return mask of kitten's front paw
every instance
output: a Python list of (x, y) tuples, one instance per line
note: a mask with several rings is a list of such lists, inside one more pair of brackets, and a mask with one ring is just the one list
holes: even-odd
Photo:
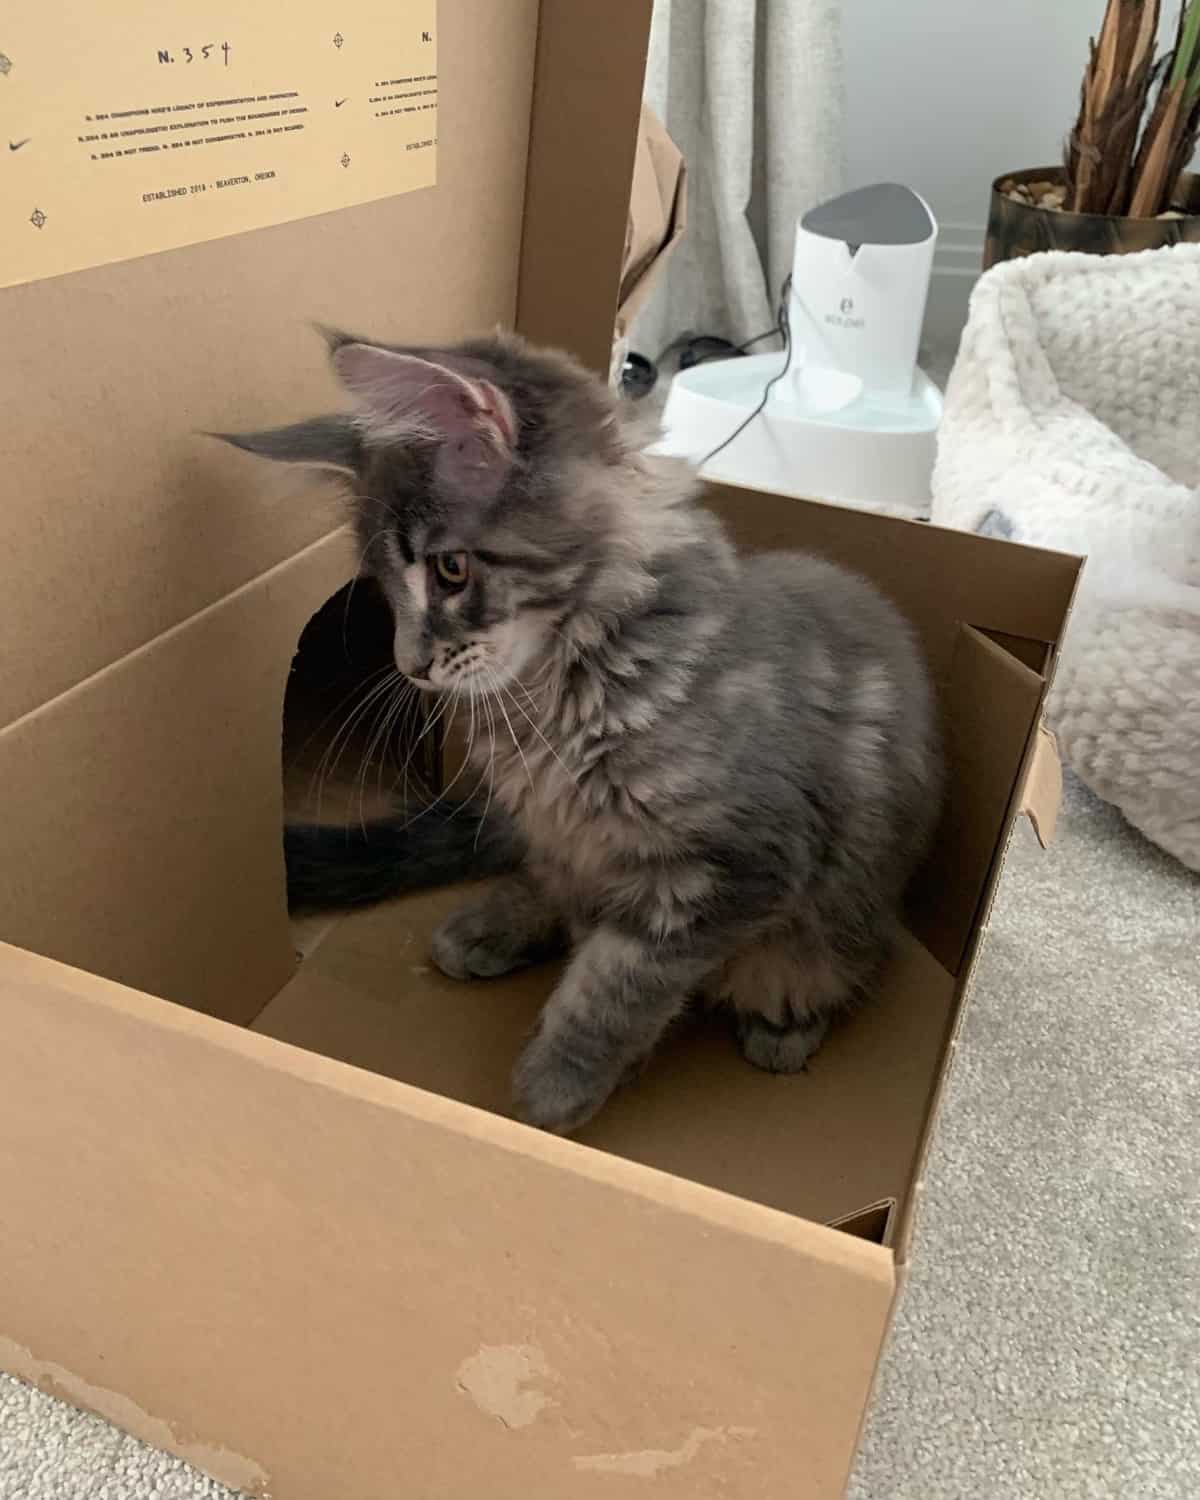
[(484, 901), (468, 905), (451, 914), (434, 933), (431, 944), (431, 956), (438, 969), (448, 977), (461, 980), (500, 977), (529, 962), (528, 940), (523, 934), (498, 924), (497, 915), (491, 904)]
[(526, 1046), (517, 1064), (513, 1078), (513, 1097), (515, 1113), (524, 1123), (558, 1134), (570, 1134), (582, 1127), (598, 1112), (610, 1096), (619, 1080), (602, 1079), (577, 1060), (565, 1055), (540, 1032)]
[(780, 1074), (793, 1074), (807, 1070), (809, 1060), (818, 1049), (829, 1031), (830, 1021), (828, 1015), (819, 1015), (788, 1026), (778, 1026), (760, 1015), (750, 1014), (739, 1018), (738, 1027), (739, 1048), (746, 1061), (765, 1071)]

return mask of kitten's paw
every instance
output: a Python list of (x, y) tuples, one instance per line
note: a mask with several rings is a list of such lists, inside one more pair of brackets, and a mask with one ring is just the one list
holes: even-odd
[(491, 905), (476, 903), (460, 909), (447, 918), (434, 933), (431, 944), (431, 956), (438, 969), (448, 977), (461, 980), (499, 977), (532, 962), (528, 941), (523, 934), (497, 925), (497, 915)]
[(795, 1024), (780, 1026), (759, 1015), (743, 1014), (738, 1017), (738, 1041), (741, 1052), (746, 1061), (763, 1070), (779, 1074), (790, 1074), (805, 1070), (807, 1063), (826, 1037), (830, 1024), (829, 1015), (820, 1015)]
[(512, 1089), (515, 1114), (525, 1123), (558, 1134), (569, 1134), (581, 1128), (601, 1109), (616, 1087), (616, 1081), (598, 1078), (593, 1071), (562, 1053), (539, 1033), (525, 1047), (514, 1072)]

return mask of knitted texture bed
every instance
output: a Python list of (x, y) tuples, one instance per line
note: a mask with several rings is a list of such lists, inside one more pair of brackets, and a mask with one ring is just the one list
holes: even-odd
[(1200, 245), (1184, 245), (1127, 256), (1046, 253), (999, 265), (979, 280), (948, 391), (933, 482), (933, 522), (1086, 555), (1088, 560), (1047, 710), (1065, 757), (1083, 779), (1144, 834), (1195, 870), (1200, 864)]

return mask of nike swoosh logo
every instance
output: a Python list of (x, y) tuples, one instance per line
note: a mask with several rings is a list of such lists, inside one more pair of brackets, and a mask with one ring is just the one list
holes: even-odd
[(32, 139), (30, 138), (26, 138), (18, 142), (9, 141), (9, 149), (14, 152), (20, 149)]
[(339, 108), (347, 102), (348, 102), (348, 97), (340, 100), (335, 101), (335, 108)]

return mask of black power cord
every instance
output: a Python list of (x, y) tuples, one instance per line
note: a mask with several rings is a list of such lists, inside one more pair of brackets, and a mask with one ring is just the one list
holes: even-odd
[[(708, 336), (700, 336), (690, 340), (679, 360), (679, 369), (691, 368), (698, 364), (746, 354), (755, 345), (782, 332), (778, 323), (764, 332), (736, 346), (727, 340)], [(707, 344), (718, 346), (703, 353), (698, 347)]]
[(641, 400), (656, 387), (660, 370), (670, 356), (679, 351), (677, 368), (684, 371), (700, 364), (745, 355), (756, 345), (781, 333), (781, 327), (777, 324), (740, 344), (715, 335), (688, 333), (674, 340), (663, 349), (654, 361), (632, 350), (626, 357), (620, 379), (621, 392), (629, 400)]
[(727, 437), (700, 460), (697, 467), (702, 468), (727, 447), (764, 411), (772, 390), (789, 371), (793, 353), (788, 306), (792, 278), (790, 272), (783, 285), (778, 306), (778, 323), (776, 331), (781, 335), (784, 343), (785, 358), (782, 367), (766, 384), (758, 404)]

